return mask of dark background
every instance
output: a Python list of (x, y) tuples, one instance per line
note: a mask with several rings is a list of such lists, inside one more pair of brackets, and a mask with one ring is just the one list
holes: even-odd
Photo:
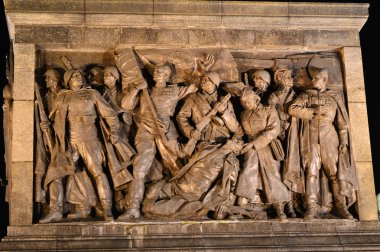
[[(380, 89), (380, 81), (375, 75), (376, 71), (380, 71), (378, 62), (379, 58), (377, 57), (378, 47), (380, 48), (379, 36), (380, 32), (379, 17), (375, 15), (375, 11), (379, 15), (378, 7), (380, 1), (352, 1), (342, 1), (337, 0), (333, 1), (314, 1), (321, 2), (364, 3), (368, 2), (371, 4), (369, 10), (369, 17), (367, 22), (362, 29), (360, 33), (360, 38), (361, 42), (366, 90), (367, 105), (370, 131), (374, 172), (376, 188), (376, 193), (380, 193), (380, 171), (378, 168), (380, 165), (380, 157), (379, 153), (380, 147), (380, 97), (379, 93)], [(9, 49), (9, 40), (4, 11), (3, 1), (1, 1), (0, 6), (0, 66), (0, 82), (1, 90), (7, 82), (5, 68), (5, 57)], [(8, 204), (4, 201), (5, 187), (0, 184), (0, 237), (6, 236), (6, 227), (8, 224)], [(4, 156), (3, 135), (3, 122), (2, 118), (3, 114), (1, 109), (0, 116), (0, 178), (6, 184), (5, 173), (5, 165), (3, 157)], [(3, 105), (3, 99), (1, 94), (0, 104)], [(294, 2), (302, 2), (300, 1), (293, 1)]]

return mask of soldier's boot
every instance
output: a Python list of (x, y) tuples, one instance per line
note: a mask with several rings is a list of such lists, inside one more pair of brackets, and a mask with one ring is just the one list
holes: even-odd
[(293, 201), (291, 201), (286, 204), (289, 217), (291, 218), (295, 218), (297, 217), (295, 211), (293, 207)]
[(103, 211), (103, 217), (105, 221), (114, 221), (114, 218), (112, 212), (112, 201), (110, 200), (101, 200)]
[(318, 212), (318, 205), (314, 202), (309, 202), (307, 205), (306, 210), (306, 214), (305, 212), (304, 219), (307, 220), (311, 220), (315, 218)]
[(62, 220), (63, 220), (63, 189), (62, 182), (60, 179), (56, 179), (50, 183), (49, 188), (50, 203), (49, 204), (49, 212), (46, 216), (39, 220), (40, 225), (41, 224), (45, 224), (54, 222), (58, 222)]
[(346, 197), (342, 195), (339, 194), (339, 185), (337, 181), (335, 180), (336, 181), (332, 181), (332, 188), (335, 206), (337, 214), (341, 217), (345, 219), (353, 220), (354, 218), (348, 210), (346, 202)]
[(284, 212), (284, 203), (274, 203), (273, 205), (275, 209), (277, 217), (278, 220), (283, 221), (287, 219), (287, 218)]
[(124, 221), (133, 219), (137, 219), (141, 217), (140, 207), (144, 194), (145, 188), (144, 181), (144, 177), (138, 177), (136, 176), (134, 180), (131, 182), (130, 189), (127, 195), (126, 202), (126, 211), (118, 217), (118, 220)]
[(72, 213), (68, 214), (67, 218), (70, 219), (83, 219), (88, 218), (91, 212), (91, 207), (84, 205), (76, 205), (75, 207), (75, 211)]

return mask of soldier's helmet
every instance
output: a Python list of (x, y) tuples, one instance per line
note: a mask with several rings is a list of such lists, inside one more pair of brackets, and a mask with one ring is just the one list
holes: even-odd
[(213, 83), (217, 86), (219, 86), (220, 82), (220, 78), (218, 73), (214, 72), (209, 72), (205, 73), (204, 77), (208, 77), (211, 81)]
[(66, 87), (70, 86), (68, 84), (72, 76), (75, 72), (80, 72), (83, 77), (83, 72), (81, 70), (77, 69), (69, 69), (71, 70), (67, 70), (64, 74), (64, 83), (65, 87)]
[(49, 76), (53, 77), (57, 80), (61, 79), (60, 78), (60, 75), (58, 71), (54, 69), (49, 69), (42, 75), (46, 77)]
[(118, 69), (114, 66), (110, 66), (112, 67), (106, 67), (103, 71), (103, 73), (108, 72), (110, 72), (119, 82), (120, 80), (120, 75)]
[(279, 83), (281, 78), (285, 75), (290, 75), (292, 74), (292, 70), (286, 69), (280, 69), (276, 71), (274, 75), (274, 79), (275, 83)]
[(263, 80), (269, 85), (271, 81), (270, 73), (265, 70), (256, 70), (256, 71), (252, 73), (252, 79), (254, 79), (254, 77), (259, 77)]

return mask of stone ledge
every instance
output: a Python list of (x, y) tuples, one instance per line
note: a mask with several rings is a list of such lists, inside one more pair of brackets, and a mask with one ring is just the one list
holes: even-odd
[(43, 250), (47, 249), (64, 251), (72, 249), (145, 250), (173, 250), (210, 251), (225, 249), (231, 251), (241, 250), (270, 251), (300, 251), (311, 250), (315, 251), (380, 250), (380, 224), (376, 222), (357, 222), (337, 219), (306, 222), (302, 220), (291, 220), (287, 222), (246, 220), (238, 221), (173, 221), (164, 223), (159, 221), (138, 221), (130, 223), (115, 222), (111, 223), (97, 222), (49, 224), (45, 225), (15, 226), (8, 227), (8, 235), (0, 244), (0, 249), (11, 250)]

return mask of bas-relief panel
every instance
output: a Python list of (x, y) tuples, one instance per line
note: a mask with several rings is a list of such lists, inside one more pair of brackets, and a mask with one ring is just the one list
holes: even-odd
[(116, 47), (105, 52), (90, 51), (86, 52), (37, 50), (35, 125), (35, 200), (39, 210), (35, 214), (40, 223), (94, 220), (127, 221), (144, 217), (158, 219), (242, 219), (246, 218), (259, 219), (275, 218), (282, 221), (288, 218), (340, 218), (353, 219), (357, 188), (348, 117), (344, 95), (340, 55), (336, 52), (300, 52), (236, 50), (211, 48), (173, 49)]

